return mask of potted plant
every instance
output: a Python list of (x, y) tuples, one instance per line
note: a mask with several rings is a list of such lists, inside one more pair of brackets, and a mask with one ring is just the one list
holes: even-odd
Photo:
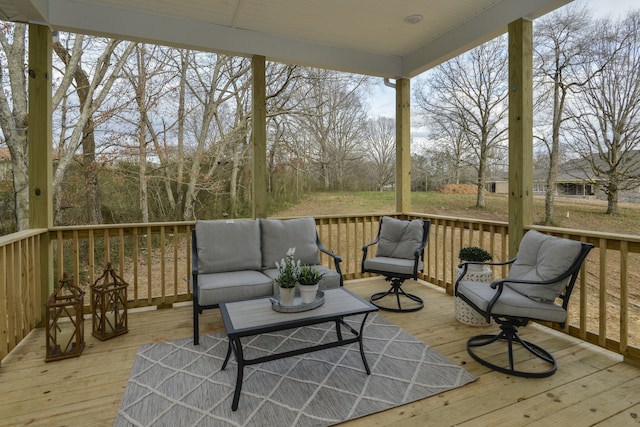
[(279, 271), (279, 276), (274, 280), (279, 284), (280, 296), (280, 301), (283, 306), (292, 306), (294, 298), (296, 284), (298, 280), (300, 269), (300, 260), (296, 262), (294, 258), (295, 252), (295, 248), (289, 248), (285, 258), (282, 258), (280, 262), (276, 262), (276, 266)]
[(318, 288), (318, 284), (324, 274), (320, 272), (316, 266), (305, 265), (300, 268), (299, 277), (298, 277), (300, 296), (303, 303), (310, 303), (315, 300)]
[[(457, 296), (455, 296), (455, 316), (458, 321), (471, 326), (488, 326), (486, 319), (480, 315), (465, 302)], [(487, 283), (491, 283), (493, 279), (493, 271), (487, 265), (481, 264), (467, 264), (467, 271), (460, 267), (457, 268), (457, 274), (458, 278), (465, 270), (464, 280)], [(461, 262), (478, 262), (482, 263), (492, 260), (492, 254), (482, 248), (474, 246), (462, 247), (459, 252), (459, 258)]]
[(492, 255), (487, 251), (482, 248), (474, 246), (470, 246), (461, 248), (459, 252), (459, 260), (463, 261), (484, 262), (492, 260)]
[[(459, 254), (459, 258), (461, 262), (478, 262), (482, 263), (492, 260), (492, 254), (480, 247), (474, 246), (468, 246), (460, 249)], [(483, 272), (490, 271), (490, 268), (484, 265), (480, 264), (470, 264), (466, 267), (468, 272)]]

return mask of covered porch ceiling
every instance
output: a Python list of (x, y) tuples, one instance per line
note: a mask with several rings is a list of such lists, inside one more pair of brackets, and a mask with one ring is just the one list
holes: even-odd
[[(259, 55), (273, 61), (390, 78), (411, 78), (436, 65), (505, 32), (509, 23), (521, 18), (534, 19), (572, 1), (570, 0), (36, 0), (0, 0), (0, 20), (47, 25), (51, 29), (140, 41), (243, 56)], [(423, 17), (416, 23), (406, 22), (416, 15)]]

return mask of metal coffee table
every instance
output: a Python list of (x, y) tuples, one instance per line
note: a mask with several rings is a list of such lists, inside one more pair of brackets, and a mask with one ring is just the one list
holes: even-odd
[[(325, 303), (321, 306), (309, 311), (294, 313), (287, 313), (277, 312), (272, 309), (270, 299), (266, 298), (219, 304), (227, 335), (229, 339), (229, 346), (222, 368), (225, 369), (233, 351), (237, 364), (237, 377), (232, 406), (233, 411), (237, 410), (242, 387), (244, 368), (246, 366), (358, 342), (361, 356), (367, 375), (371, 373), (363, 349), (363, 330), (369, 313), (377, 311), (378, 308), (347, 290), (343, 288), (324, 290)], [(326, 322), (336, 322), (336, 340), (334, 341), (252, 359), (245, 359), (240, 338), (289, 329), (319, 324)], [(365, 314), (358, 332), (343, 321), (345, 317), (351, 316)], [(343, 337), (343, 328), (349, 333), (349, 337)]]

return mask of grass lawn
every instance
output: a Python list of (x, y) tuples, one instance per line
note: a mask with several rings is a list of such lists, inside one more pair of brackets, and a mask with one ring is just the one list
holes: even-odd
[[(636, 235), (640, 233), (640, 205), (620, 204), (621, 214), (614, 217), (606, 214), (606, 202), (590, 200), (558, 198), (555, 205), (555, 226), (567, 228)], [(278, 216), (298, 216), (387, 213), (395, 211), (395, 192), (317, 192), (305, 194), (301, 202), (271, 215)], [(507, 221), (507, 195), (485, 195), (486, 206), (482, 208), (475, 208), (475, 195), (461, 194), (446, 194), (434, 192), (414, 192), (412, 196), (412, 212), (458, 217)], [(544, 197), (534, 197), (534, 222), (540, 224), (544, 217)]]

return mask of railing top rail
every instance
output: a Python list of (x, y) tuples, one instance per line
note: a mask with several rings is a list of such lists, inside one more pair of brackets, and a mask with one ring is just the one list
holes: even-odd
[(11, 244), (24, 239), (47, 233), (49, 231), (45, 228), (40, 228), (36, 229), (30, 229), (17, 232), (4, 236), (0, 236), (0, 246), (3, 246)]
[(142, 229), (152, 227), (162, 227), (185, 226), (191, 226), (195, 225), (195, 221), (177, 221), (173, 222), (161, 222), (139, 223), (106, 224), (92, 225), (81, 225), (59, 226), (54, 226), (49, 229), (50, 232), (67, 231), (101, 230), (114, 229), (122, 229), (120, 228), (128, 229), (137, 228)]
[(536, 226), (527, 227), (544, 233), (556, 235), (568, 235), (591, 238), (602, 239), (626, 241), (640, 244), (640, 235), (618, 234), (620, 233), (601, 232), (576, 229), (571, 229), (536, 225)]

